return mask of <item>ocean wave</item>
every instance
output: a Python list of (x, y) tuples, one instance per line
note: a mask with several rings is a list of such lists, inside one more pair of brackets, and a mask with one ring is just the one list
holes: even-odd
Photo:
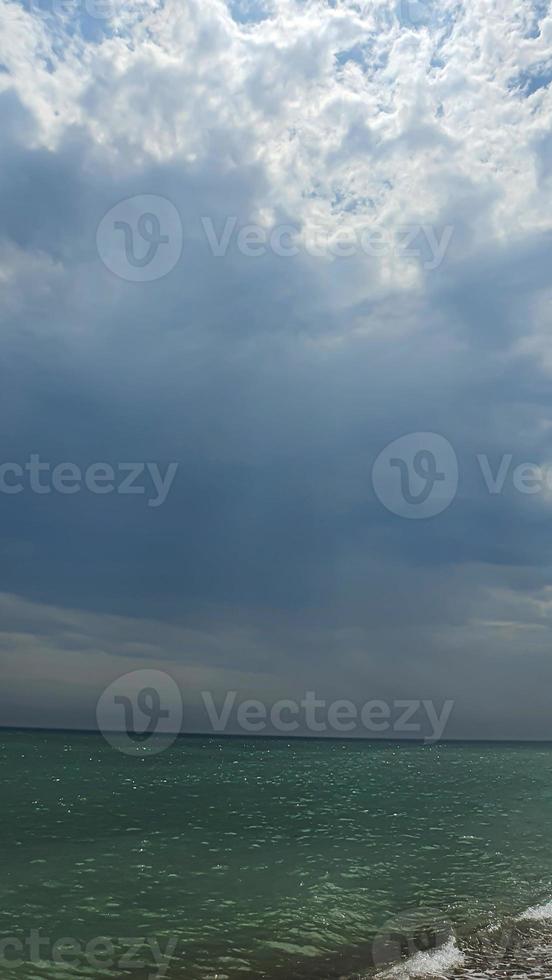
[(525, 921), (544, 922), (552, 919), (552, 901), (549, 901), (541, 905), (532, 907), (528, 909), (519, 916), (517, 921)]
[(457, 945), (455, 940), (452, 936), (444, 945), (432, 950), (418, 952), (404, 962), (378, 973), (376, 977), (382, 980), (410, 980), (410, 978), (422, 977), (441, 976), (446, 972), (462, 965), (465, 959), (464, 955)]

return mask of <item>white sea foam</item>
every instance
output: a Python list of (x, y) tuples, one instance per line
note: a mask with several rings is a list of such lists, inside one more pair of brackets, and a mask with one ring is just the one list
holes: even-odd
[(405, 962), (394, 966), (376, 975), (383, 980), (387, 978), (397, 980), (410, 980), (410, 978), (423, 977), (442, 976), (445, 972), (462, 965), (465, 959), (464, 955), (456, 945), (455, 939), (451, 937), (445, 944), (434, 950), (418, 952)]
[(539, 906), (531, 907), (519, 916), (518, 921), (531, 920), (531, 921), (542, 922), (552, 920), (552, 900)]

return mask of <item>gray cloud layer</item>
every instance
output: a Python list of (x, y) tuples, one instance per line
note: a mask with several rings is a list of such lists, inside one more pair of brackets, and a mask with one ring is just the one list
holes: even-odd
[[(198, 6), (129, 6), (92, 38), (74, 14), (48, 16), (14, 5), (5, 12), (12, 35), (0, 96), (0, 253), (2, 265), (3, 460), (24, 464), (32, 452), (53, 463), (179, 461), (179, 472), (163, 506), (149, 509), (143, 496), (23, 493), (1, 496), (3, 712), (7, 724), (89, 725), (102, 686), (134, 666), (163, 665), (190, 691), (190, 725), (194, 726), (193, 696), (202, 686), (284, 696), (315, 688), (335, 696), (455, 698), (453, 736), (552, 737), (549, 706), (551, 589), (548, 538), (552, 491), (522, 495), (507, 479), (503, 494), (488, 494), (476, 456), (485, 453), (495, 471), (503, 454), (544, 465), (552, 461), (550, 318), (550, 96), (546, 85), (511, 89), (511, 78), (542, 64), (552, 36), (552, 21), (512, 21), (510, 37), (476, 0), (454, 15), (446, 5), (428, 26), (400, 22), (391, 8), (285, 2), (256, 9), (211, 0)], [(377, 224), (387, 232), (414, 221), (455, 232), (442, 265), (430, 272), (416, 258), (315, 258), (302, 248), (293, 260), (269, 253), (253, 260), (231, 246), (225, 256), (212, 256), (200, 220), (206, 215), (220, 230), (229, 215), (269, 227), (287, 222), (331, 237)], [(441, 433), (454, 446), (460, 465), (459, 490), (449, 509), (431, 520), (409, 521), (386, 511), (371, 488), (371, 464), (386, 443), (415, 430)], [(168, 276), (150, 283), (125, 282), (108, 271), (96, 250), (96, 229), (103, 215), (118, 202), (138, 194), (161, 194), (177, 207), (184, 229), (182, 257)]]

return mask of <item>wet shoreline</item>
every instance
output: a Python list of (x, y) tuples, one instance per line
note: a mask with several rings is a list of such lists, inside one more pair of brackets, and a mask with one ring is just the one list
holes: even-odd
[[(552, 980), (552, 921), (548, 919), (537, 921), (522, 918), (496, 928), (485, 930), (470, 936), (460, 937), (454, 944), (455, 963), (448, 966), (443, 961), (442, 948), (375, 972), (376, 980), (432, 980), (524, 980)], [(365, 973), (366, 980), (375, 976), (371, 970)]]
[(450, 973), (450, 980), (512, 980), (549, 980), (552, 976), (552, 923), (536, 925), (517, 924), (511, 934), (511, 943), (498, 942), (494, 948), (488, 940), (479, 948), (471, 948), (465, 951), (465, 962)]

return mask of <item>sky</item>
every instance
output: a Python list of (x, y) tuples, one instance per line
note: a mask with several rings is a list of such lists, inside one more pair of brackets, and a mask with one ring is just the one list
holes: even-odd
[(7, 725), (95, 727), (97, 698), (120, 675), (147, 668), (166, 672), (182, 691), (185, 730), (205, 729), (201, 690), (220, 704), (229, 690), (270, 704), (314, 691), (323, 699), (454, 701), (446, 735), (455, 738), (552, 738), (552, 349), (550, 337), (552, 238), (552, 18), (545, 3), (508, 1), (197, 0), (30, 0), (3, 4), (0, 49), (0, 298), (3, 437), (0, 464), (0, 721)]

